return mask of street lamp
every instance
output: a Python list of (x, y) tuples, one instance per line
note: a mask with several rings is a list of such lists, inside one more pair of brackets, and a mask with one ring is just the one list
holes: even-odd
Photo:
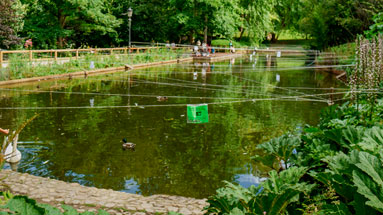
[(129, 22), (129, 48), (131, 48), (131, 26), (133, 11), (131, 8), (129, 8), (127, 13), (129, 20), (128, 18)]

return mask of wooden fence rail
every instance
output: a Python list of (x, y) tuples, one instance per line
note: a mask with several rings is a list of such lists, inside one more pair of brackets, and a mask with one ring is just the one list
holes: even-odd
[[(0, 50), (0, 66), (6, 61), (4, 58), (6, 53), (7, 54), (28, 54), (29, 56), (29, 61), (35, 60), (33, 58), (33, 54), (45, 53), (49, 53), (54, 54), (54, 60), (57, 60), (59, 58), (58, 55), (60, 53), (69, 53), (71, 54), (75, 52), (75, 58), (78, 59), (79, 57), (79, 53), (82, 52), (86, 52), (90, 53), (97, 54), (101, 52), (108, 52), (112, 55), (116, 51), (123, 51), (124, 54), (126, 54), (134, 52), (139, 53), (140, 51), (144, 51), (150, 52), (151, 49), (158, 49), (161, 47), (136, 47), (134, 48), (122, 47), (120, 48), (100, 48), (78, 49), (62, 49), (40, 50)], [(175, 47), (178, 49), (184, 49), (184, 47)]]

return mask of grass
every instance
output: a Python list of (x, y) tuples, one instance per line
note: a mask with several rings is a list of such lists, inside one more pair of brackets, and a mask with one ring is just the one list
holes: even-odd
[(356, 46), (355, 42), (351, 43), (343, 44), (342, 45), (331, 47), (324, 51), (334, 53), (335, 56), (338, 60), (338, 64), (350, 64), (354, 62), (355, 60), (356, 55), (355, 54)]
[[(144, 63), (148, 63), (182, 58), (187, 51), (180, 49), (175, 50), (161, 49), (155, 49), (150, 52), (142, 53), (123, 54), (115, 55), (101, 55), (87, 54), (78, 59), (69, 60), (68, 62), (43, 61), (37, 64), (30, 62), (28, 56), (21, 54), (15, 54), (9, 57), (8, 67), (0, 69), (0, 81), (37, 77), (49, 75), (54, 75), (89, 70), (123, 66), (127, 64), (132, 65)], [(41, 63), (44, 62), (44, 65)]]
[[(219, 47), (229, 47), (230, 40), (226, 39), (215, 39), (217, 40), (212, 40), (212, 46)], [(233, 46), (237, 48), (246, 47), (252, 46), (251, 45), (251, 43), (247, 41), (238, 42), (234, 40), (232, 40)]]
[(355, 55), (356, 46), (355, 42), (351, 43), (347, 43), (342, 45), (332, 47), (328, 49), (330, 52), (334, 52), (336, 55), (343, 56), (353, 57), (354, 59)]
[(307, 39), (306, 36), (306, 35), (296, 32), (289, 30), (285, 30), (281, 32), (278, 37), (278, 40), (303, 40)]

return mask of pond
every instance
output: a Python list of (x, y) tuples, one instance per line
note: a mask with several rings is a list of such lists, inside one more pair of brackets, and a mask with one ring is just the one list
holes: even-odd
[[(289, 131), (294, 131), (307, 124), (314, 124), (318, 122), (321, 108), (326, 107), (328, 96), (307, 96), (318, 93), (330, 93), (329, 87), (344, 87), (333, 75), (307, 68), (311, 63), (306, 57), (273, 57), (261, 55), (243, 57), (215, 63), (187, 63), (95, 76), (79, 79), (43, 82), (12, 88), (0, 88), (0, 127), (14, 129), (37, 113), (37, 118), (21, 132), (19, 149), (22, 153), (22, 160), (18, 166), (18, 171), (84, 185), (146, 195), (163, 194), (176, 195), (199, 198), (205, 198), (213, 194), (226, 181), (238, 183), (246, 187), (258, 183), (261, 178), (266, 176), (268, 169), (252, 161), (251, 157), (261, 153), (255, 148), (258, 144)], [(202, 124), (187, 123), (187, 104), (204, 104), (208, 104), (209, 122)], [(122, 138), (136, 144), (135, 150), (122, 150)]]

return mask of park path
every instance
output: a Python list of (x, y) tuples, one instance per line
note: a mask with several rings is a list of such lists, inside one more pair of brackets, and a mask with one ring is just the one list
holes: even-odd
[(9, 186), (13, 194), (25, 195), (42, 203), (47, 203), (56, 206), (63, 204), (70, 205), (75, 208), (80, 212), (87, 211), (97, 211), (99, 208), (105, 210), (112, 214), (132, 214), (136, 215), (157, 214), (166, 214), (169, 212), (177, 212), (185, 215), (194, 214), (203, 214), (202, 210), (207, 204), (205, 199), (196, 199), (177, 196), (157, 195), (146, 197), (139, 195), (120, 192), (116, 191), (83, 186), (76, 183), (69, 183), (57, 180), (35, 176), (25, 173), (21, 173), (3, 169), (0, 173), (0, 178), (5, 178), (2, 182)]

